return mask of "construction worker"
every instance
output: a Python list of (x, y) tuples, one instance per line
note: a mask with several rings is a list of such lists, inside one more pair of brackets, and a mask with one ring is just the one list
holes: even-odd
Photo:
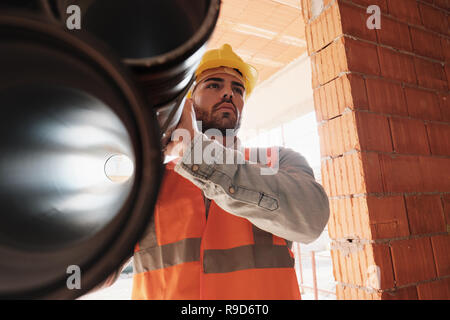
[[(240, 125), (244, 104), (257, 83), (257, 71), (235, 54), (227, 43), (220, 48), (205, 53), (196, 73), (196, 81), (185, 104), (177, 129), (189, 133), (190, 141), (171, 141), (164, 154), (177, 157), (175, 161), (166, 164), (166, 169), (152, 220), (140, 241), (136, 244), (133, 260), (134, 271), (132, 299), (301, 299), (295, 271), (293, 254), (290, 247), (293, 242), (309, 243), (317, 239), (324, 229), (329, 217), (329, 205), (327, 196), (322, 186), (315, 181), (312, 169), (303, 156), (289, 149), (278, 147), (277, 157), (272, 157), (267, 153), (259, 153), (257, 162), (244, 160), (249, 156), (235, 147), (228, 147), (225, 142), (230, 139), (236, 142), (235, 136)], [(195, 161), (193, 156), (197, 150), (209, 149), (216, 150), (212, 161)], [(273, 166), (275, 160), (277, 169), (274, 174), (262, 174), (262, 168)], [(226, 159), (245, 159), (234, 163), (220, 161), (227, 157), (219, 157), (220, 153), (232, 155)], [(213, 128), (216, 133), (227, 134), (222, 140), (207, 134)], [(264, 160), (261, 154), (268, 155)]]

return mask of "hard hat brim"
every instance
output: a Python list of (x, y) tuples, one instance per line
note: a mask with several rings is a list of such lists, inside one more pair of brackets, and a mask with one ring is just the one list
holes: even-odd
[(213, 61), (209, 61), (204, 63), (197, 69), (196, 74), (196, 78), (204, 71), (210, 69), (221, 67), (227, 67), (239, 70), (242, 74), (245, 81), (246, 92), (246, 96), (249, 96), (253, 90), (256, 84), (258, 77), (258, 72), (256, 68), (247, 63), (234, 60), (224, 59), (214, 59)]

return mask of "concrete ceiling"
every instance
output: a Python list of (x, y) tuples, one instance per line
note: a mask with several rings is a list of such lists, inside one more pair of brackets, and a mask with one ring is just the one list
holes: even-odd
[(223, 43), (228, 43), (232, 46), (234, 51), (246, 61), (256, 67), (259, 73), (259, 82), (266, 80), (306, 52), (305, 27), (301, 11), (300, 0), (222, 0), (221, 10), (216, 28), (208, 44), (208, 49), (220, 47)]

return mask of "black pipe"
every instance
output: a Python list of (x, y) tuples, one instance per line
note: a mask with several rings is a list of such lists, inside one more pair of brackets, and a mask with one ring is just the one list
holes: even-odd
[(144, 94), (148, 98), (148, 102), (155, 111), (161, 128), (162, 141), (163, 147), (167, 143), (171, 132), (178, 122), (181, 115), (181, 104), (194, 79), (194, 73), (206, 48), (206, 44), (214, 29), (218, 18), (220, 6), (220, 0), (71, 0), (44, 0), (45, 5), (48, 16), (64, 25), (70, 15), (66, 11), (69, 6), (75, 4), (79, 6), (81, 11), (81, 29), (90, 33), (110, 48), (133, 72)]
[[(76, 1), (54, 0), (7, 0), (0, 3), (0, 106), (2, 113), (0, 120), (0, 248), (0, 299), (31, 298), (72, 299), (85, 294), (109, 276), (130, 254), (152, 215), (163, 171), (161, 151), (179, 120), (183, 99), (193, 81), (193, 76), (218, 18), (220, 0), (82, 0)], [(104, 174), (105, 162), (115, 154), (126, 154), (134, 163), (134, 175), (124, 183), (113, 183)], [(66, 25), (66, 7), (73, 3), (81, 6), (81, 30), (67, 30)], [(70, 290), (67, 286), (67, 268), (74, 265), (81, 268), (81, 289)]]
[[(19, 16), (0, 13), (0, 106), (2, 113), (0, 120), (0, 207), (0, 299), (27, 298), (75, 298), (86, 293), (115, 270), (132, 251), (137, 240), (151, 217), (163, 170), (158, 125), (153, 113), (148, 111), (142, 98), (125, 68), (106, 52), (100, 50), (87, 39), (76, 37), (34, 16), (24, 14)], [(125, 183), (114, 183), (104, 175), (104, 167), (107, 160), (115, 154), (125, 154), (134, 161), (134, 175)], [(79, 266), (82, 272), (80, 289), (71, 290), (66, 286), (68, 268), (72, 265)]]

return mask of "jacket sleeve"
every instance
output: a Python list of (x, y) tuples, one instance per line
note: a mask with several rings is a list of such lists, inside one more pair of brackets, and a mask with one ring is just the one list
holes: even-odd
[[(303, 156), (298, 153), (286, 148), (278, 148), (278, 165), (274, 171), (267, 173), (268, 167), (263, 165), (268, 160), (259, 158), (256, 163), (243, 160), (242, 152), (224, 147), (216, 141), (209, 139), (204, 134), (198, 134), (191, 144), (191, 148), (187, 150), (182, 158), (175, 167), (175, 171), (202, 189), (206, 197), (215, 201), (218, 206), (230, 213), (247, 219), (257, 227), (287, 240), (299, 242), (307, 244), (317, 239), (325, 228), (329, 217), (329, 203), (328, 198), (322, 186), (315, 180), (313, 171)], [(214, 150), (212, 159), (196, 161), (194, 154), (198, 150)]]

